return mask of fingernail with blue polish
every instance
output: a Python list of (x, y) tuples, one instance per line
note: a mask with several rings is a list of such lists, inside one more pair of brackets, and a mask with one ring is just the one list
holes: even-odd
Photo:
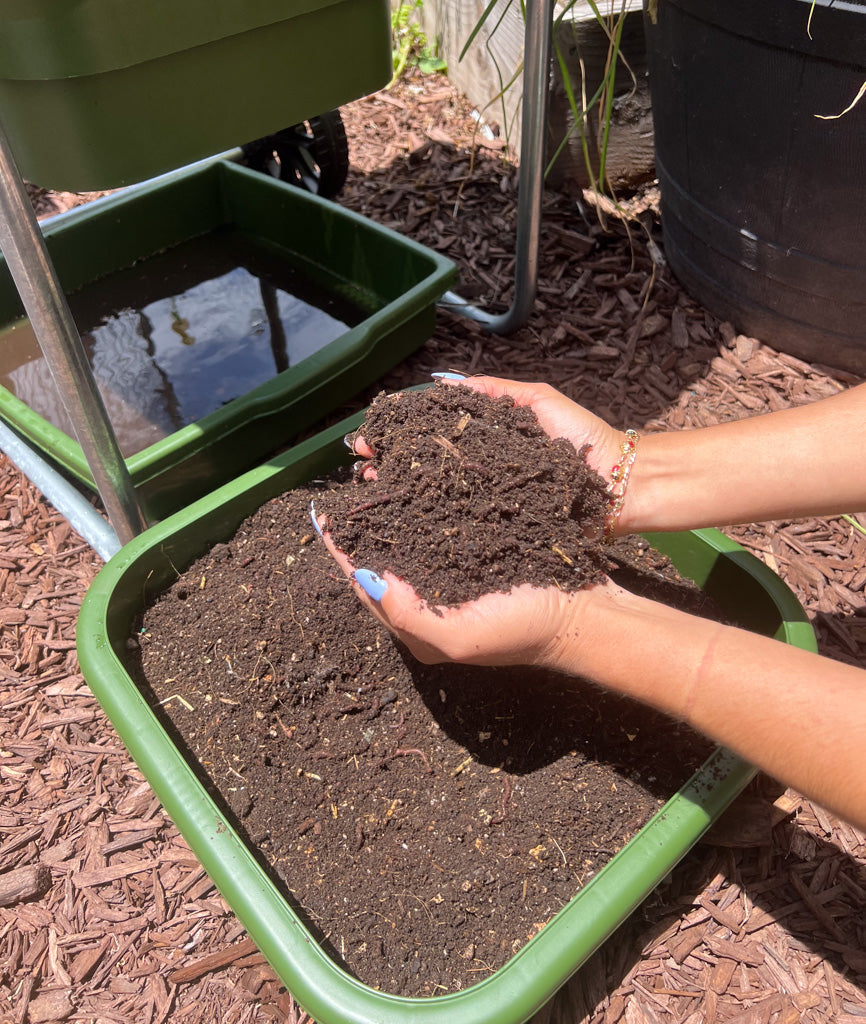
[(364, 569), (359, 569), (354, 572), (353, 577), (371, 599), (379, 602), (387, 590), (388, 583), (372, 570)]
[(431, 377), (438, 379), (447, 380), (460, 381), (466, 379), (466, 375), (454, 372), (436, 372), (431, 373)]
[(355, 434), (352, 432), (346, 434), (343, 438), (343, 442), (348, 449), (354, 453), (355, 451), (354, 446), (355, 438)]
[(317, 520), (316, 512), (315, 510), (314, 503), (311, 499), (310, 506), (310, 517), (313, 525), (316, 531), (320, 537), (323, 536), (323, 532)]

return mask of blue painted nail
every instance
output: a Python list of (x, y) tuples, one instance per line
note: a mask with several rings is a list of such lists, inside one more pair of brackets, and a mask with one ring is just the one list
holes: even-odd
[(320, 537), (323, 536), (323, 532), (321, 528), (318, 523), (315, 509), (313, 501), (311, 499), (310, 506), (310, 517), (313, 525), (316, 531)]
[(355, 436), (354, 432), (351, 432), (344, 435), (343, 440), (344, 445), (354, 454), (355, 452), (354, 446)]
[(431, 373), (431, 377), (444, 380), (462, 381), (466, 379), (466, 375), (460, 373), (450, 372), (436, 372)]
[(371, 599), (379, 602), (387, 590), (387, 582), (372, 570), (366, 569), (359, 569), (354, 572), (353, 577)]

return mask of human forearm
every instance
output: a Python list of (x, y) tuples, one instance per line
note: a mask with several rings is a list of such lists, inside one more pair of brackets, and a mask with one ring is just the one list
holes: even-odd
[(752, 633), (698, 618), (611, 588), (595, 588), (592, 600), (584, 601), (574, 632), (563, 631), (547, 663), (649, 704), (681, 720), (859, 826), (866, 827), (866, 672)]
[(701, 429), (647, 435), (641, 439), (617, 533), (682, 529), (857, 511), (866, 508), (866, 478), (860, 456), (866, 438), (866, 384), (827, 399), (796, 408)]

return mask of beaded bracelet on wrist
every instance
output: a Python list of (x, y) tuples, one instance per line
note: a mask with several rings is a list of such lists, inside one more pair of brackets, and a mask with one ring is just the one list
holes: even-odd
[(625, 433), (626, 437), (620, 446), (620, 458), (617, 464), (611, 469), (611, 479), (606, 491), (608, 503), (608, 510), (605, 517), (604, 530), (604, 540), (609, 543), (614, 539), (614, 532), (624, 504), (629, 477), (635, 461), (639, 436), (636, 431), (629, 429)]

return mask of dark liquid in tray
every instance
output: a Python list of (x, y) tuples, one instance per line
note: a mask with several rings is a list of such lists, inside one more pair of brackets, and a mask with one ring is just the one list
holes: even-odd
[[(348, 297), (343, 283), (314, 282), (276, 250), (236, 231), (226, 230), (191, 240), (111, 274), (67, 297), (122, 452), (126, 458), (240, 397), (329, 344), (374, 312), (377, 302), (353, 289)], [(74, 437), (73, 428), (29, 322), (23, 319), (0, 334), (0, 383), (48, 422)]]

